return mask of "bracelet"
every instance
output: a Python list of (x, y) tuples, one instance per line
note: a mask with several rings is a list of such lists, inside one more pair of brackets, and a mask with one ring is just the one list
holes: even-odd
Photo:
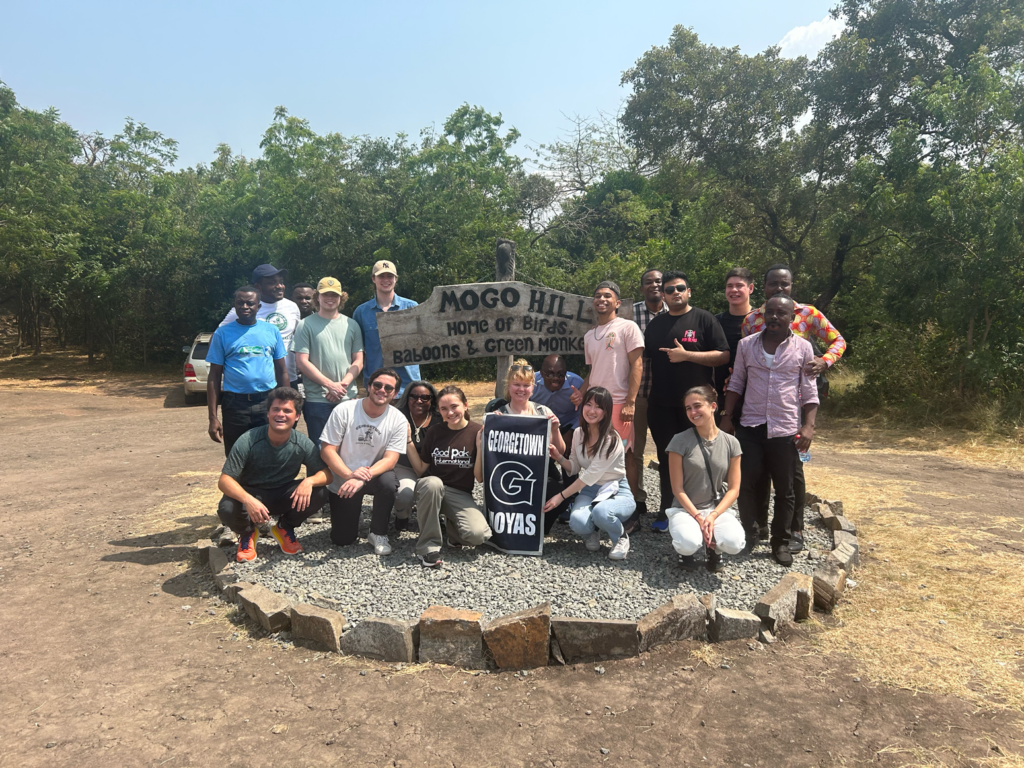
[(560, 491), (559, 494), (563, 501), (565, 500), (564, 493), (563, 491)]

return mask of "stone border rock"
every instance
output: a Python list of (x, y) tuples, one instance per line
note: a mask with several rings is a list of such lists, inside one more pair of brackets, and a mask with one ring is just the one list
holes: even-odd
[(674, 641), (690, 639), (717, 642), (756, 638), (762, 643), (772, 643), (781, 625), (808, 619), (813, 608), (830, 613), (844, 594), (848, 574), (860, 563), (856, 525), (843, 516), (842, 501), (826, 501), (808, 492), (807, 500), (833, 534), (833, 549), (818, 565), (812, 575), (789, 572), (761, 598), (752, 612), (718, 608), (713, 593), (697, 598), (689, 593), (680, 594), (637, 621), (553, 617), (548, 603), (483, 623), (481, 613), (430, 605), (416, 621), (371, 617), (352, 628), (340, 612), (304, 603), (296, 604), (262, 586), (239, 581), (227, 553), (211, 540), (200, 540), (196, 545), (200, 562), (209, 567), (215, 582), (227, 599), (239, 605), (251, 619), (269, 633), (290, 630), (293, 639), (321, 650), (401, 663), (432, 662), (471, 668), (526, 669), (544, 666), (630, 657)]

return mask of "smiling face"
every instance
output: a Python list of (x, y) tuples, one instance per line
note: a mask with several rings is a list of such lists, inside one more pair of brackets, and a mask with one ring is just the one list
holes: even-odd
[(256, 284), (260, 291), (262, 300), (268, 303), (275, 303), (284, 297), (285, 289), (285, 281), (282, 273), (271, 276), (260, 278)]
[(689, 420), (699, 429), (704, 426), (708, 426), (714, 422), (714, 413), (717, 408), (717, 404), (710, 402), (698, 394), (688, 394), (684, 401), (684, 407)]
[(368, 397), (376, 406), (383, 406), (390, 402), (397, 390), (398, 382), (395, 378), (389, 375), (383, 374), (371, 381), (368, 390)]
[(301, 317), (305, 318), (314, 312), (314, 300), (315, 292), (313, 288), (305, 287), (303, 288), (297, 288), (293, 290), (292, 301), (296, 303), (299, 308)]
[(598, 404), (595, 399), (590, 399), (582, 405), (582, 414), (584, 421), (589, 424), (598, 425), (604, 417), (605, 411)]
[(417, 385), (409, 390), (407, 401), (410, 413), (419, 421), (426, 417), (431, 408), (433, 396), (428, 388), (422, 385)]
[(731, 306), (740, 307), (748, 306), (750, 297), (753, 291), (753, 284), (748, 282), (742, 278), (734, 276), (728, 279), (725, 286), (725, 294), (728, 302)]
[(593, 306), (596, 314), (602, 318), (607, 318), (615, 314), (621, 304), (621, 300), (616, 296), (615, 292), (608, 288), (601, 288), (595, 292), (593, 300)]
[(288, 400), (274, 400), (269, 406), (267, 414), (269, 429), (278, 434), (287, 434), (292, 430), (299, 417), (295, 402)]
[(333, 292), (330, 291), (319, 294), (318, 298), (321, 310), (333, 314), (338, 310), (341, 300), (341, 296)]
[(657, 304), (661, 302), (663, 298), (662, 289), (662, 272), (655, 270), (651, 270), (644, 275), (641, 283), (641, 287), (645, 302), (649, 304)]
[(386, 295), (393, 292), (398, 279), (394, 274), (383, 272), (371, 278), (378, 292)]
[(455, 428), (459, 427), (465, 419), (466, 406), (456, 394), (446, 394), (439, 399), (439, 410), (442, 417), (449, 426)]
[(541, 370), (544, 385), (550, 392), (557, 392), (563, 387), (566, 379), (567, 371), (567, 366), (564, 360), (556, 356), (546, 358), (542, 365)]
[(509, 379), (509, 387), (510, 399), (519, 406), (522, 407), (529, 399), (533, 392), (534, 382), (532, 375), (528, 380), (518, 375)]

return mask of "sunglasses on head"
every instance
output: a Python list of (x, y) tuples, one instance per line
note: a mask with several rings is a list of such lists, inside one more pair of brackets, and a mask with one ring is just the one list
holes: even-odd
[(682, 285), (677, 285), (663, 286), (662, 289), (663, 293), (670, 295), (676, 293), (677, 291), (681, 293), (687, 291), (688, 287), (684, 284)]
[(423, 402), (427, 402), (432, 400), (432, 395), (428, 394), (409, 394), (409, 400), (413, 400)]
[(372, 389), (380, 391), (381, 390), (388, 394), (395, 392), (396, 387), (391, 385), (387, 385), (379, 381), (374, 381), (371, 385)]
[(534, 370), (532, 366), (526, 365), (512, 365), (509, 370), (510, 373), (513, 373), (521, 371), (527, 371), (531, 372)]

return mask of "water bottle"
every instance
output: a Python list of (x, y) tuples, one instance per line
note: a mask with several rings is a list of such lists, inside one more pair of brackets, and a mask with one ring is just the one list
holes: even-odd
[[(811, 455), (810, 450), (804, 451), (798, 450), (798, 455), (801, 463), (808, 463), (811, 459)], [(795, 442), (800, 440), (801, 436), (800, 434), (797, 434), (794, 439)]]

